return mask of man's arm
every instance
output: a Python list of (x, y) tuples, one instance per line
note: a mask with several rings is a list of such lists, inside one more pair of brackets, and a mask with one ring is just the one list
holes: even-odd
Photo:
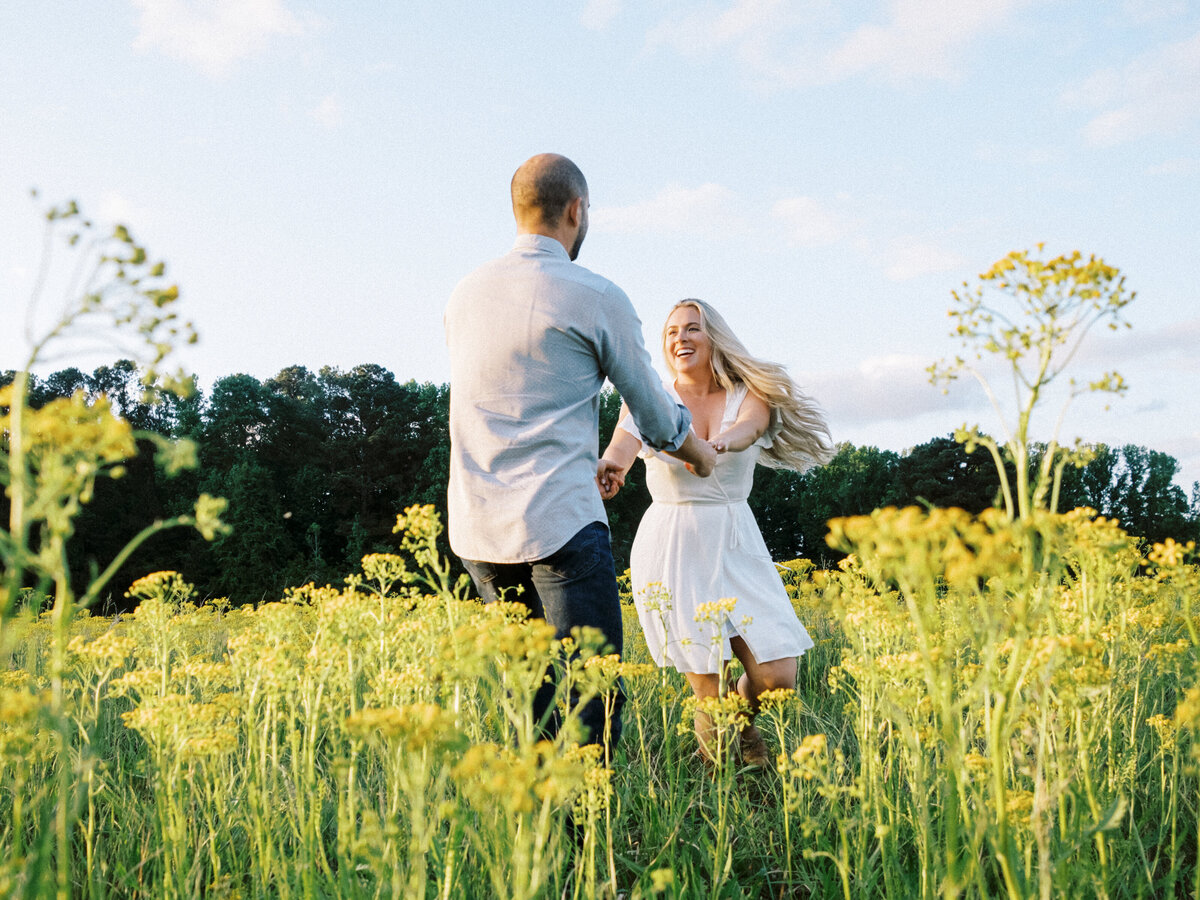
[(641, 323), (627, 296), (610, 282), (603, 302), (597, 305), (595, 344), (602, 370), (616, 388), (629, 410), (642, 438), (649, 447), (672, 455), (689, 465), (696, 474), (706, 478), (715, 463), (715, 451), (691, 433), (691, 414), (669, 395), (651, 365), (642, 335)]
[[(642, 447), (642, 441), (619, 425), (597, 464), (597, 482), (602, 498), (608, 500), (615, 496), (624, 485), (625, 477)], [(683, 443), (677, 450), (665, 452), (685, 463), (693, 473), (701, 477), (710, 475), (715, 464), (717, 451), (713, 445), (698, 438), (690, 428)], [(629, 413), (627, 405), (623, 402), (617, 419), (620, 423)]]
[(716, 462), (717, 452), (710, 443), (699, 438), (690, 428), (683, 444), (676, 451), (662, 451), (685, 463), (691, 472), (700, 477), (708, 477), (712, 472)]

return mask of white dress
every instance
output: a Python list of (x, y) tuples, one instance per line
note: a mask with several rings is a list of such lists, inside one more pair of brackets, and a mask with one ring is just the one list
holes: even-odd
[[(640, 523), (631, 552), (631, 573), (634, 598), (649, 649), (658, 666), (670, 665), (683, 672), (718, 674), (722, 661), (731, 658), (730, 636), (741, 635), (758, 663), (800, 655), (814, 644), (796, 615), (747, 502), (761, 448), (769, 447), (775, 431), (773, 427), (752, 446), (741, 452), (718, 454), (715, 470), (709, 478), (695, 477), (681, 462), (643, 446), (647, 485), (653, 501)], [(734, 423), (747, 390), (742, 384), (728, 392), (721, 430)], [(736, 598), (731, 610), (708, 607), (702, 621), (695, 620), (702, 604)], [(619, 426), (641, 439), (628, 415)], [(678, 398), (671, 384), (667, 390)]]

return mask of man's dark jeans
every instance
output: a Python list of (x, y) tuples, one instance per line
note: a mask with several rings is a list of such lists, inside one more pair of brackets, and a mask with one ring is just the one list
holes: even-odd
[[(544, 619), (555, 628), (558, 639), (570, 636), (573, 627), (590, 626), (601, 630), (611, 646), (609, 652), (621, 653), (623, 649), (622, 618), (608, 528), (602, 522), (593, 522), (582, 529), (559, 549), (546, 558), (528, 563), (498, 563), (462, 560), (482, 599), (488, 603), (501, 599), (529, 606), (532, 617)], [(580, 717), (588, 732), (587, 743), (601, 743), (604, 738), (604, 698), (597, 697), (584, 706)], [(619, 685), (610, 725), (611, 747), (615, 747), (621, 731), (621, 710), (625, 699), (623, 686)], [(554, 698), (554, 684), (546, 684), (534, 700), (534, 720), (541, 722)], [(551, 734), (556, 730), (552, 713), (548, 720)], [(514, 589), (524, 587), (520, 595)]]

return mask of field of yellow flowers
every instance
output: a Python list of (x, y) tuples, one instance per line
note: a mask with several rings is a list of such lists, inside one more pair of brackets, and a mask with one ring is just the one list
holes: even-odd
[[(113, 620), (88, 615), (126, 558), (156, 532), (193, 526), (208, 540), (224, 530), (221, 499), (201, 495), (193, 513), (149, 524), (77, 595), (64, 551), (98, 478), (117, 478), (136, 447), (132, 426), (79, 395), (34, 408), (28, 401), (29, 373), (49, 343), (103, 326), (136, 336), (145, 347), (147, 386), (168, 390), (155, 368), (194, 331), (171, 310), (179, 291), (123, 226), (96, 239), (74, 203), (47, 213), (49, 228), (67, 227), (67, 246), (89, 248), (94, 272), (0, 396), (1, 478), (10, 510), (0, 554), (0, 897), (6, 898), (619, 898), (1200, 898), (1200, 767), (1196, 547), (1168, 542), (1147, 547), (1087, 509), (1055, 515), (1062, 468), (1087, 456), (1051, 441), (1033, 464), (1029, 416), (1092, 324), (1116, 325), (1132, 297), (1118, 271), (1093, 257), (1010, 254), (956, 298), (955, 335), (978, 350), (933, 371), (942, 380), (973, 372), (972, 358), (994, 353), (1012, 364), (1020, 414), (999, 440), (965, 427), (958, 438), (993, 454), (1004, 505), (974, 517), (957, 510), (886, 509), (830, 523), (830, 543), (849, 555), (839, 572), (816, 571), (803, 559), (782, 566), (790, 596), (817, 645), (803, 656), (797, 690), (764, 695), (759, 723), (777, 755), (773, 771), (743, 771), (730, 759), (710, 772), (695, 759), (690, 692), (681, 675), (648, 665), (630, 598), (626, 660), (610, 657), (586, 631), (564, 641), (514, 603), (478, 604), (435, 549), (441, 525), (430, 507), (411, 507), (397, 520), (398, 554), (370, 554), (341, 587), (310, 585), (253, 608), (197, 601), (178, 572), (147, 574), (128, 589), (136, 611)], [(575, 703), (613, 702), (626, 691), (624, 737), (613, 751), (580, 746)], [(563, 726), (550, 742), (531, 719), (531, 698), (554, 672)], [(728, 744), (744, 711), (728, 696), (707, 708)], [(167, 472), (194, 464), (194, 445), (155, 441)], [(1020, 304), (1022, 326), (990, 306), (993, 291)], [(1120, 394), (1124, 380), (1108, 372), (1087, 389)], [(737, 598), (711, 598), (723, 610)]]
[[(1193, 548), (1158, 544), (1145, 556), (1117, 526), (1082, 511), (1010, 522), (1003, 514), (891, 509), (833, 523), (831, 540), (853, 554), (840, 572), (815, 571), (803, 560), (784, 567), (790, 594), (818, 645), (803, 658), (797, 692), (771, 695), (759, 721), (778, 757), (775, 771), (742, 771), (732, 762), (711, 774), (695, 761), (688, 688), (680, 675), (648, 666), (631, 605), (627, 659), (605, 657), (587, 633), (566, 647), (513, 604), (481, 605), (454, 583), (433, 542), (440, 526), (430, 509), (413, 507), (399, 519), (400, 553), (368, 556), (344, 587), (308, 587), (252, 609), (195, 603), (181, 575), (160, 571), (132, 585), (137, 611), (115, 620), (78, 615), (68, 628), (63, 678), (47, 677), (56, 638), (48, 617), (29, 607), (7, 622), (0, 671), (0, 896), (108, 898), (333, 897), (889, 897), (1171, 897), (1197, 892), (1197, 625), (1193, 604), (1200, 586)], [(528, 700), (551, 668), (584, 699), (628, 691), (625, 734), (610, 764), (572, 742), (571, 709), (560, 739), (539, 742)]]

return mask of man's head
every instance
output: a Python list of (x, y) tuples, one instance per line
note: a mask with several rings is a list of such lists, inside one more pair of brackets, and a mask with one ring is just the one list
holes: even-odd
[(577, 256), (588, 228), (588, 191), (586, 181), (580, 169), (567, 158), (556, 154), (540, 154), (531, 158), (519, 167), (512, 179), (511, 189), (514, 215), (520, 232), (540, 234), (558, 239), (568, 251), (573, 261)]

